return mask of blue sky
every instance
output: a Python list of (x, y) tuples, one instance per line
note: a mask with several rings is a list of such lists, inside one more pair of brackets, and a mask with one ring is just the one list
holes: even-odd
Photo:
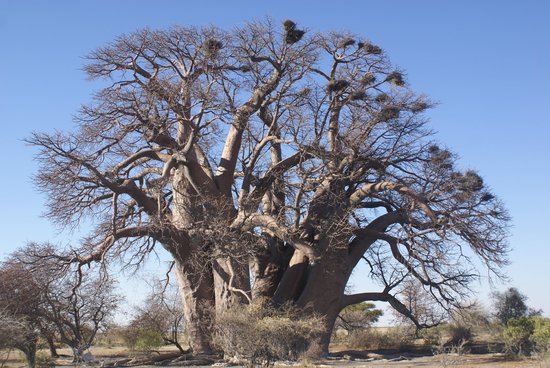
[[(506, 270), (512, 283), (529, 297), (529, 304), (550, 314), (550, 244), (546, 231), (550, 226), (547, 213), (550, 208), (549, 184), (550, 134), (550, 2), (538, 1), (335, 1), (192, 1), (54, 1), (0, 0), (0, 121), (3, 131), (0, 158), (2, 177), (0, 181), (1, 227), (0, 258), (29, 241), (69, 242), (71, 234), (62, 233), (40, 215), (44, 210), (44, 199), (33, 186), (32, 177), (37, 165), (32, 160), (34, 151), (21, 141), (33, 131), (48, 131), (70, 129), (72, 116), (81, 104), (88, 101), (95, 88), (81, 70), (84, 56), (95, 48), (104, 45), (119, 35), (145, 27), (162, 28), (174, 25), (215, 25), (226, 28), (241, 25), (248, 21), (269, 16), (277, 20), (292, 19), (311, 31), (349, 30), (373, 41), (386, 51), (395, 65), (405, 70), (413, 89), (426, 93), (440, 104), (429, 115), (438, 140), (458, 153), (463, 167), (479, 170), (485, 180), (505, 202), (513, 218), (511, 264)], [(479, 299), (486, 300), (489, 287), (485, 281), (479, 288)], [(354, 286), (359, 291), (364, 285), (360, 277), (355, 277)], [(499, 284), (497, 288), (502, 289), (509, 285)]]

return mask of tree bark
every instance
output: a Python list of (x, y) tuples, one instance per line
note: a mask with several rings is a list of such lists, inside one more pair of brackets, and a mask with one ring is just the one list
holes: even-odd
[[(201, 254), (204, 250), (204, 240), (199, 236), (190, 234), (187, 240), (187, 244), (179, 244), (176, 239), (173, 244), (168, 244), (167, 248), (171, 253), (175, 263), (176, 276), (181, 294), (189, 339), (189, 343), (194, 354), (212, 354), (212, 338), (210, 330), (213, 319), (215, 303), (214, 294), (214, 284), (212, 267), (209, 261), (201, 258)], [(203, 216), (201, 203), (205, 198), (200, 197), (186, 177), (184, 168), (180, 167), (175, 170), (172, 183), (174, 190), (174, 199), (173, 222), (174, 226), (184, 232), (189, 232), (193, 227), (195, 221)]]
[(213, 265), (216, 311), (222, 311), (227, 309), (236, 304), (248, 304), (251, 299), (249, 267), (248, 263), (244, 264), (228, 258), (220, 258), (215, 260)]
[(186, 321), (187, 330), (189, 337), (189, 343), (194, 354), (212, 354), (212, 337), (210, 329), (213, 322), (214, 310), (214, 296), (212, 272), (210, 267), (205, 266), (203, 270), (199, 270), (199, 267), (193, 267), (183, 264), (176, 260), (175, 270), (181, 293)]
[(295, 250), (287, 268), (276, 290), (273, 300), (276, 305), (281, 305), (287, 302), (297, 300), (304, 287), (306, 280), (308, 268), (308, 260), (305, 254), (299, 250)]
[(36, 349), (31, 349), (33, 350), (27, 350), (23, 351), (27, 362), (28, 368), (35, 368), (36, 362)]
[(270, 236), (267, 234), (263, 234), (266, 238), (266, 247), (264, 251), (258, 253), (251, 262), (251, 269), (254, 280), (252, 291), (252, 298), (254, 303), (259, 302), (263, 303), (272, 300), (287, 268), (293, 253), (292, 247), (287, 246), (280, 240)]
[(46, 338), (50, 353), (50, 356), (53, 358), (58, 358), (59, 356), (56, 349), (55, 344), (55, 343), (52, 336), (48, 335), (47, 334)]
[(36, 365), (37, 337), (34, 335), (30, 336), (28, 336), (27, 339), (26, 343), (20, 348), (18, 349), (20, 350), (24, 353), (26, 361), (27, 361), (28, 368), (35, 368)]
[(296, 303), (298, 307), (302, 308), (307, 312), (314, 313), (321, 316), (325, 319), (325, 330), (317, 341), (312, 341), (311, 345), (318, 345), (324, 355), (328, 354), (329, 344), (336, 319), (342, 308), (342, 302), (344, 295), (346, 285), (350, 275), (347, 265), (344, 261), (345, 257), (341, 252), (333, 252), (332, 256), (327, 253), (327, 257), (320, 262), (310, 267), (306, 284), (299, 298)]
[(83, 355), (85, 348), (84, 350), (81, 346), (77, 345), (78, 346), (71, 346), (71, 349), (73, 353), (73, 358), (72, 362), (74, 363), (78, 363), (83, 362)]

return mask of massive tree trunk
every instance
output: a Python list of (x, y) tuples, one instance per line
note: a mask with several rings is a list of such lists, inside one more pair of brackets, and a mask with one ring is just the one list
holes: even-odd
[[(203, 238), (196, 234), (190, 234), (187, 240), (187, 244), (181, 244), (174, 238), (174, 243), (167, 247), (174, 258), (176, 275), (181, 293), (190, 346), (195, 354), (212, 354), (212, 345), (211, 326), (213, 319), (215, 305), (214, 292), (214, 283), (211, 260), (205, 257), (206, 245)], [(174, 189), (174, 199), (173, 222), (176, 227), (187, 233), (193, 228), (194, 221), (204, 216), (203, 198), (196, 191), (186, 177), (184, 168), (177, 168), (174, 173), (172, 185)]]
[(182, 297), (185, 317), (190, 346), (194, 354), (208, 354), (212, 353), (212, 348), (211, 323), (213, 322), (214, 306), (214, 294), (212, 273), (210, 267), (206, 266), (202, 270), (198, 267), (191, 267), (176, 261), (176, 274)]
[(350, 275), (349, 268), (345, 262), (345, 252), (338, 251), (326, 256), (322, 261), (310, 267), (308, 274), (307, 281), (301, 294), (296, 303), (298, 307), (302, 308), (307, 312), (311, 312), (323, 317), (325, 320), (325, 330), (318, 341), (312, 341), (312, 345), (318, 345), (324, 354), (328, 354), (329, 345), (334, 325), (337, 317), (342, 308), (342, 302), (345, 291), (345, 287)]

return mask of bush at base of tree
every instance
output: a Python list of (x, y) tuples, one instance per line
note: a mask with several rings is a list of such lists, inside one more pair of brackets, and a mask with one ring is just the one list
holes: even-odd
[(217, 316), (215, 330), (215, 342), (219, 349), (223, 351), (227, 357), (234, 357), (239, 360), (244, 360), (248, 366), (268, 366), (277, 360), (296, 360), (308, 350), (312, 341), (319, 338), (324, 329), (324, 320), (316, 316), (303, 317), (303, 313), (291, 308), (285, 308), (281, 310), (255, 306), (244, 308), (234, 308), (224, 312)]

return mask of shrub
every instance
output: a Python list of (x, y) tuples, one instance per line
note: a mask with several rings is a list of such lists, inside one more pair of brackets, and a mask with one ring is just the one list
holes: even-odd
[(448, 344), (455, 345), (460, 345), (471, 341), (473, 337), (472, 333), (471, 328), (463, 325), (456, 325), (452, 324), (448, 326), (449, 339)]
[(297, 310), (289, 307), (282, 310), (277, 310), (267, 307), (251, 306), (247, 308), (236, 308), (217, 314), (216, 321), (214, 342), (225, 354), (244, 361), (250, 366), (264, 365), (268, 366), (276, 360), (283, 359), (295, 360), (308, 350), (311, 342), (319, 338), (324, 329), (325, 324), (323, 319), (317, 316), (301, 317)]
[(533, 317), (533, 332), (531, 336), (531, 341), (533, 342), (535, 350), (538, 352), (543, 353), (550, 351), (550, 318)]
[(534, 331), (534, 322), (532, 318), (524, 317), (520, 317), (518, 318), (513, 318), (508, 320), (506, 326), (502, 332), (502, 338), (506, 349), (509, 353), (518, 354), (524, 354), (532, 351), (532, 345), (531, 336)]
[(135, 349), (139, 351), (148, 351), (155, 350), (164, 345), (164, 341), (160, 333), (156, 331), (147, 329), (141, 329), (137, 331), (135, 343)]
[(383, 313), (383, 311), (374, 307), (376, 307), (374, 303), (366, 302), (350, 305), (344, 308), (340, 313), (337, 320), (336, 325), (337, 328), (341, 328), (347, 331), (351, 331), (355, 329), (359, 329), (368, 327), (377, 322), (380, 317)]
[(383, 330), (372, 328), (359, 329), (350, 332), (348, 336), (347, 342), (348, 348), (363, 349), (401, 349), (412, 344), (414, 338), (414, 334), (409, 328), (399, 326), (401, 327), (394, 327)]

